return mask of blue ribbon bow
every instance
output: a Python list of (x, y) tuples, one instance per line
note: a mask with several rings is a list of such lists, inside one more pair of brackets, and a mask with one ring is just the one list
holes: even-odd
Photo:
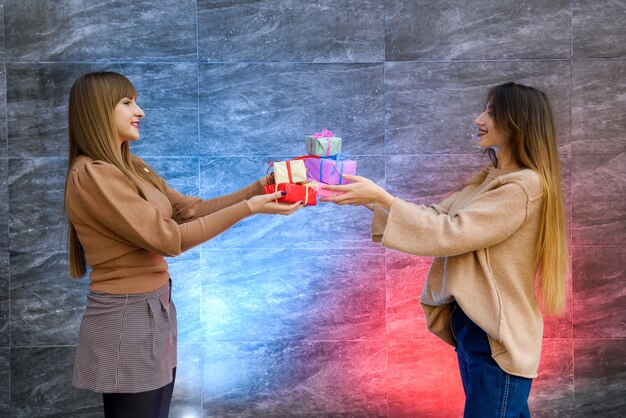
[(323, 182), (323, 164), (324, 160), (333, 160), (337, 162), (333, 167), (330, 174), (337, 173), (337, 166), (341, 165), (340, 166), (339, 173), (340, 180), (339, 178), (339, 184), (343, 183), (344, 160), (348, 160), (351, 155), (347, 153), (338, 153), (333, 156), (327, 157), (320, 157), (320, 182)]

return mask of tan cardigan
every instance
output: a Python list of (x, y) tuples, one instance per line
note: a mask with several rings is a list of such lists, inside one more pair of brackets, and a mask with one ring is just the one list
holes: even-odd
[[(141, 197), (135, 185), (114, 165), (101, 161), (95, 161), (85, 156), (79, 156), (68, 173), (66, 195), (66, 211), (84, 249), (87, 263), (92, 267), (90, 290), (113, 294), (140, 293), (155, 290), (166, 284), (169, 278), (167, 261), (163, 257), (177, 255), (214, 237), (251, 214), (245, 199), (264, 192), (260, 181), (231, 194), (208, 200), (183, 195), (172, 189), (163, 181), (167, 197), (154, 187), (138, 179), (147, 201)], [(173, 207), (180, 220), (180, 225), (172, 219)]]
[(481, 184), (467, 186), (438, 204), (428, 207), (395, 199), (388, 214), (379, 207), (375, 208), (372, 226), (372, 238), (386, 247), (417, 255), (434, 257), (420, 300), (429, 330), (447, 343), (456, 346), (450, 325), (450, 305), (455, 299), (467, 315), (488, 334), (493, 358), (503, 370), (510, 374), (530, 378), (536, 377), (540, 357), (543, 328), (543, 322), (534, 289), (536, 270), (535, 244), (538, 238), (542, 205), (542, 186), (539, 176), (529, 169), (511, 172), (488, 167), (487, 177)]

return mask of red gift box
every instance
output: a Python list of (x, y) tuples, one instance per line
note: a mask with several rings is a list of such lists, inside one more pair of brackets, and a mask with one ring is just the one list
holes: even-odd
[(277, 200), (280, 203), (294, 203), (300, 201), (302, 201), (304, 205), (316, 205), (316, 192), (313, 188), (302, 185), (287, 183), (280, 183), (277, 185), (271, 184), (264, 187), (264, 194), (270, 194), (275, 192), (277, 187), (279, 192), (283, 190), (287, 192), (287, 194), (281, 198)]

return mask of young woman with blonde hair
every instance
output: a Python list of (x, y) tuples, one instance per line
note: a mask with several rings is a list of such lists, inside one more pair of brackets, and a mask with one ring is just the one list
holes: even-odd
[[(386, 247), (417, 255), (434, 257), (420, 300), (429, 330), (446, 342), (456, 347), (462, 381), (466, 396), (464, 417), (529, 417), (528, 400), (532, 380), (537, 374), (542, 342), (543, 323), (539, 301), (547, 314), (560, 314), (566, 307), (568, 258), (557, 146), (551, 109), (546, 95), (537, 89), (513, 83), (492, 87), (487, 96), (487, 109), (477, 117), (478, 144), (489, 152), (494, 164), (480, 171), (469, 184), (453, 193), (440, 203), (429, 207), (409, 203), (395, 197), (366, 178), (345, 175), (352, 184), (326, 187), (346, 194), (322, 199), (339, 204), (365, 205), (374, 211), (372, 237)], [(535, 293), (536, 279), (541, 289)]]
[(87, 265), (91, 266), (88, 304), (81, 323), (73, 376), (73, 386), (103, 393), (105, 417), (157, 418), (167, 417), (174, 384), (177, 354), (176, 310), (171, 298), (171, 282), (164, 256), (175, 256), (216, 236), (243, 219), (257, 213), (289, 215), (299, 208), (299, 202), (289, 205), (275, 203), (281, 192), (264, 196), (265, 178), (231, 194), (207, 200), (186, 196), (175, 191), (142, 160), (130, 153), (129, 142), (140, 139), (139, 126), (144, 113), (135, 101), (137, 94), (131, 82), (120, 74), (109, 72), (88, 73), (78, 78), (71, 88), (68, 111), (69, 131), (69, 159), (65, 193), (65, 206), (69, 221), (69, 264), (71, 276), (78, 279), (87, 273)]

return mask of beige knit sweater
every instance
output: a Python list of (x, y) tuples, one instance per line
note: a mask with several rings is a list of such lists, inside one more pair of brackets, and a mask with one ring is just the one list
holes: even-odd
[[(183, 195), (172, 189), (163, 181), (167, 196), (151, 185), (137, 179), (147, 200), (141, 197), (135, 185), (114, 165), (101, 161), (95, 161), (85, 156), (80, 156), (75, 161), (68, 174), (66, 194), (66, 211), (84, 249), (87, 263), (92, 267), (90, 290), (113, 294), (140, 293), (155, 290), (166, 284), (169, 278), (168, 265), (163, 257), (177, 255), (216, 236), (252, 213), (244, 199), (263, 193), (263, 186), (258, 182), (231, 194), (208, 200)], [(181, 223), (174, 222), (172, 206), (177, 213)]]
[(373, 241), (382, 241), (383, 246), (417, 255), (434, 257), (420, 300), (429, 330), (447, 343), (456, 346), (450, 325), (450, 305), (455, 299), (467, 315), (488, 334), (493, 357), (502, 369), (510, 374), (530, 378), (536, 377), (541, 351), (543, 323), (534, 288), (536, 269), (535, 244), (538, 238), (542, 204), (542, 184), (537, 174), (528, 168), (512, 173), (489, 167), (487, 176), (481, 184), (468, 186), (456, 192), (440, 203), (429, 207), (408, 203), (396, 197), (388, 214), (379, 207), (375, 208), (372, 226)]

